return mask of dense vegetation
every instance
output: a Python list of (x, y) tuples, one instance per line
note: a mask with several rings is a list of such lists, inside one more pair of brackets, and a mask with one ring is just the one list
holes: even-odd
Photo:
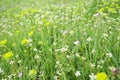
[(0, 3), (0, 80), (120, 80), (120, 1), (118, 0), (64, 0), (58, 1), (60, 0), (1, 0)]

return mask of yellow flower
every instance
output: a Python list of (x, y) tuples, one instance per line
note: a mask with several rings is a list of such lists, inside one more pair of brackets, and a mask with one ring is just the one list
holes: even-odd
[(49, 26), (51, 24), (48, 20), (44, 19), (43, 22), (45, 26)]
[(2, 40), (0, 43), (0, 45), (5, 45), (7, 42), (7, 40)]
[(28, 75), (31, 77), (35, 76), (37, 73), (38, 72), (34, 69), (33, 69), (29, 71)]
[(20, 30), (16, 30), (16, 34), (19, 34), (20, 32)]
[(32, 36), (34, 32), (32, 31), (27, 34), (30, 36)]
[(109, 80), (109, 79), (106, 73), (102, 72), (98, 73), (96, 76), (96, 80)]
[(3, 58), (7, 60), (11, 58), (12, 58), (13, 54), (12, 52), (8, 52), (4, 54), (3, 57)]
[(49, 26), (51, 23), (50, 22), (46, 22), (45, 25), (45, 26)]
[(27, 39), (23, 39), (21, 42), (21, 44), (27, 44), (28, 42), (28, 40)]

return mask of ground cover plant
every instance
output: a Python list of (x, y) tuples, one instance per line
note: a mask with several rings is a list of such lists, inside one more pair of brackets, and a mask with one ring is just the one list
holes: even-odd
[(56, 0), (1, 0), (0, 3), (0, 80), (120, 80), (120, 0), (96, 0), (98, 1), (92, 0), (60, 0), (62, 1)]

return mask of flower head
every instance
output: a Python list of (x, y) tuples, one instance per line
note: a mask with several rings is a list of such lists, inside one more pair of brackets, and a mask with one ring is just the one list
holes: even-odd
[(102, 72), (98, 73), (96, 76), (96, 80), (109, 80), (109, 79), (106, 73)]
[(3, 71), (0, 67), (0, 74), (3, 74)]
[(7, 40), (2, 40), (1, 42), (0, 40), (0, 45), (5, 45), (7, 42)]
[(118, 68), (114, 68), (113, 73), (114, 71), (114, 75), (118, 75), (119, 73), (119, 72)]
[(22, 76), (22, 72), (20, 72), (19, 74), (18, 72), (18, 77), (21, 78)]
[(76, 77), (79, 77), (81, 75), (80, 71), (76, 71), (75, 74)]
[(27, 39), (23, 39), (21, 42), (21, 44), (27, 44), (28, 42), (28, 40)]
[(96, 79), (96, 75), (95, 75), (92, 73), (93, 74), (89, 75), (90, 80), (95, 80)]
[(32, 36), (34, 32), (32, 31), (27, 34), (30, 36)]
[(78, 45), (80, 43), (78, 39), (77, 41), (74, 42), (75, 45)]
[(38, 72), (34, 69), (33, 69), (29, 71), (28, 75), (31, 77), (35, 76), (37, 73)]
[(11, 51), (6, 53), (3, 55), (3, 58), (7, 60), (11, 58), (13, 55), (13, 53)]

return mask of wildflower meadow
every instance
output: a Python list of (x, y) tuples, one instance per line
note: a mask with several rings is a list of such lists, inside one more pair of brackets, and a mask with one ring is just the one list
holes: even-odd
[(120, 0), (0, 0), (0, 80), (120, 80)]

